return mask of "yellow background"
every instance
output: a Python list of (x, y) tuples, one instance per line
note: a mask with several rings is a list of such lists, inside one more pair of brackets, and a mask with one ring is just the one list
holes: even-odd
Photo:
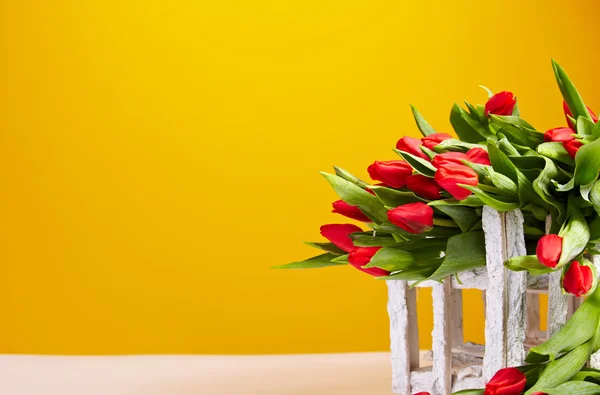
[[(329, 211), (334, 194), (317, 172), (337, 164), (365, 178), (369, 162), (396, 158), (390, 149), (402, 134), (418, 135), (407, 104), (414, 103), (438, 131), (449, 131), (448, 113), (454, 101), (485, 102), (485, 94), (476, 86), (482, 83), (497, 91), (507, 89), (518, 94), (523, 115), (541, 130), (564, 124), (559, 96), (549, 62), (554, 56), (569, 72), (590, 106), (600, 109), (597, 11), (595, 2), (531, 1), (473, 2), (451, 1), (201, 1), (18, 1), (0, 0), (0, 241), (0, 353), (274, 353), (385, 350), (388, 346), (385, 284), (347, 267), (308, 271), (274, 271), (268, 267), (305, 258), (317, 252), (301, 244), (302, 240), (320, 241), (318, 229), (322, 223), (347, 222)], [(480, 296), (470, 293), (465, 302), (473, 312), (466, 326), (467, 339), (482, 340), (483, 324)], [(428, 346), (431, 327), (430, 294), (419, 294), (422, 344)]]

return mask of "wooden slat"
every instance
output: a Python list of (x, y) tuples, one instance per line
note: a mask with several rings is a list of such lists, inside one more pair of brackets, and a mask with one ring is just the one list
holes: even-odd
[(388, 311), (390, 322), (390, 340), (392, 371), (392, 391), (396, 394), (411, 394), (410, 380), (411, 362), (411, 349), (415, 347), (418, 356), (418, 343), (411, 345), (408, 332), (409, 328), (408, 289), (407, 281), (393, 280), (386, 281), (388, 288)]
[[(526, 337), (527, 303), (527, 274), (525, 271), (519, 272), (511, 271), (506, 269), (506, 301), (507, 305), (506, 315), (506, 366), (519, 366), (524, 364), (525, 354), (524, 342)], [(520, 210), (516, 210), (505, 213), (504, 237), (505, 243), (504, 259), (519, 256), (527, 255), (523, 226), (524, 219)]]
[(434, 320), (434, 328), (432, 333), (433, 365), (432, 369), (434, 382), (433, 387), (435, 395), (450, 395), (452, 386), (452, 359), (450, 339), (451, 287), (451, 282), (446, 280), (444, 283), (439, 283), (434, 286), (432, 291)]
[(486, 318), (485, 333), (486, 347), (483, 364), (483, 372), (484, 382), (488, 381), (498, 370), (504, 367), (506, 359), (505, 336), (505, 269), (503, 264), (504, 260), (504, 245), (502, 241), (503, 227), (503, 215), (484, 205), (482, 214), (483, 220), (483, 228), (486, 238), (486, 258), (489, 284), (495, 284), (486, 290)]

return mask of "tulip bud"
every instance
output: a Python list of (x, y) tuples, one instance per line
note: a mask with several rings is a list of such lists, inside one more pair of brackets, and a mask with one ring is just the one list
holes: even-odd
[(452, 139), (452, 136), (448, 134), (444, 133), (436, 133), (422, 138), (421, 141), (426, 148), (432, 149), (443, 141), (450, 139)]
[[(571, 121), (572, 120), (568, 117), (573, 117), (573, 115), (566, 102), (567, 101), (563, 101), (563, 108), (565, 115), (566, 120), (568, 124), (571, 129), (575, 129), (575, 127)], [(586, 105), (587, 110), (593, 121), (595, 124), (598, 120), (598, 118), (594, 111), (587, 106)]]
[(412, 167), (406, 162), (402, 160), (394, 160), (390, 161), (376, 161), (371, 165), (367, 169), (370, 176), (373, 180), (381, 181), (383, 183), (387, 186), (394, 188), (401, 188), (405, 186), (406, 182), (406, 178), (412, 174)]
[(390, 272), (380, 268), (375, 267), (369, 268), (363, 268), (363, 266), (367, 265), (370, 261), (373, 256), (378, 252), (381, 247), (356, 247), (349, 253), (348, 258), (349, 263), (354, 267), (364, 272), (377, 277), (382, 276), (386, 276), (390, 274)]
[(352, 219), (364, 222), (373, 222), (365, 214), (361, 212), (359, 208), (355, 206), (351, 206), (342, 200), (338, 200), (332, 203), (333, 208), (332, 212), (340, 214)]
[(420, 392), (418, 393), (412, 395), (432, 395), (428, 392)]
[(572, 158), (574, 159), (578, 150), (580, 149), (583, 144), (581, 141), (575, 139), (564, 142), (562, 142), (563, 146)]
[(516, 98), (512, 92), (504, 91), (496, 94), (491, 97), (487, 102), (485, 106), (485, 115), (493, 114), (496, 115), (512, 115), (516, 102)]
[(490, 166), (491, 164), (488, 153), (485, 149), (481, 148), (471, 148), (466, 154), (466, 159), (471, 162), (473, 163)]
[(351, 252), (355, 248), (352, 239), (348, 236), (353, 233), (362, 232), (361, 228), (355, 225), (351, 224), (329, 224), (321, 226), (320, 231), (321, 235), (327, 239), (337, 247), (346, 252)]
[(536, 249), (536, 254), (538, 259), (543, 265), (551, 268), (555, 268), (559, 261), (560, 257), (562, 253), (562, 237), (555, 234), (549, 234), (544, 236), (538, 241)]
[(407, 188), (419, 195), (427, 199), (433, 200), (441, 198), (440, 193), (442, 189), (437, 183), (434, 179), (424, 176), (420, 174), (415, 174), (410, 176), (406, 180)]
[(595, 272), (591, 266), (581, 264), (577, 261), (573, 261), (568, 267), (566, 267), (563, 273), (562, 284), (564, 290), (569, 293), (577, 297), (586, 296), (592, 289), (594, 284)]
[(448, 152), (444, 153), (435, 155), (431, 163), (434, 167), (438, 168), (445, 164), (451, 163), (461, 165), (463, 165), (462, 160), (468, 160), (467, 155), (461, 152)]
[(462, 184), (474, 186), (478, 185), (478, 176), (476, 172), (467, 166), (451, 163), (446, 164), (442, 164), (435, 173), (434, 178), (436, 182), (456, 199), (461, 200), (466, 199), (472, 192), (458, 185), (458, 184)]
[(503, 368), (496, 372), (496, 373), (486, 385), (485, 388), (484, 395), (519, 395), (524, 391), (526, 383), (526, 376), (516, 368)]
[(433, 217), (434, 213), (432, 208), (426, 204), (421, 202), (411, 203), (400, 206), (388, 211), (387, 215), (390, 222), (408, 232), (417, 234), (429, 231), (433, 228)]
[(404, 136), (397, 142), (396, 147), (398, 150), (403, 151), (423, 159), (429, 160), (429, 158), (420, 148), (421, 144), (421, 140), (408, 136)]
[(550, 129), (544, 133), (544, 140), (547, 142), (564, 142), (569, 141), (575, 139), (572, 135), (576, 132), (570, 128), (561, 127), (557, 128)]

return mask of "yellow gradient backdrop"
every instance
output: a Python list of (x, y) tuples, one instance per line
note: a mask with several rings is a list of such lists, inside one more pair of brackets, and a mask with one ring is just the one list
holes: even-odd
[[(553, 56), (565, 66), (591, 107), (600, 108), (597, 12), (592, 1), (566, 3), (561, 1), (452, 2), (269, 0), (209, 1), (16, 1), (0, 0), (0, 219), (0, 353), (282, 353), (386, 350), (388, 346), (385, 284), (347, 267), (308, 271), (273, 271), (270, 266), (305, 258), (317, 252), (301, 244), (301, 240), (318, 241), (320, 224), (347, 221), (329, 212), (335, 196), (318, 172), (336, 164), (366, 178), (366, 166), (374, 160), (394, 159), (391, 149), (401, 134), (417, 135), (408, 106), (413, 102), (439, 131), (449, 131), (448, 113), (454, 101), (484, 102), (485, 94), (476, 86), (482, 83), (497, 91), (507, 89), (517, 93), (523, 115), (540, 129), (563, 125), (560, 100), (549, 62)], [(483, 333), (481, 297), (474, 293), (465, 298), (470, 320), (466, 325), (467, 339), (481, 341)], [(422, 346), (430, 344), (431, 319), (430, 294), (420, 293)]]

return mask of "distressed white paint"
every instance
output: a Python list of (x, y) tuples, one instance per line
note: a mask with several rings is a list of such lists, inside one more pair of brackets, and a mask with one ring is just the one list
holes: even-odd
[[(518, 366), (524, 364), (525, 354), (524, 344), (526, 337), (527, 305), (527, 273), (524, 271), (518, 272), (505, 270), (506, 280), (506, 301), (507, 305), (506, 328), (506, 366)], [(524, 219), (520, 210), (517, 210), (505, 213), (505, 220), (504, 235), (506, 243), (505, 259), (517, 256), (527, 255), (523, 226)]]
[[(569, 307), (573, 311), (578, 305), (578, 300), (569, 301), (562, 293), (560, 282), (560, 272), (548, 275), (532, 277), (523, 272), (511, 272), (504, 268), (504, 261), (510, 257), (526, 255), (522, 213), (518, 210), (506, 213), (500, 213), (485, 206), (482, 213), (486, 247), (486, 267), (459, 274), (461, 284), (453, 276), (441, 283), (429, 281), (418, 284), (417, 287), (432, 287), (433, 291), (434, 329), (432, 333), (433, 356), (432, 368), (418, 367), (415, 357), (418, 345), (416, 306), (414, 299), (414, 290), (408, 290), (409, 284), (402, 281), (388, 281), (393, 377), (393, 392), (407, 395), (422, 391), (429, 392), (433, 395), (447, 395), (454, 391), (470, 388), (481, 388), (501, 367), (522, 365), (525, 354), (524, 345), (531, 341), (539, 341), (539, 299), (537, 294), (549, 292), (549, 330), (552, 334), (561, 327), (567, 319)], [(485, 330), (485, 352), (482, 346), (463, 344), (462, 321), (462, 289), (478, 289), (484, 291), (486, 323)], [(600, 352), (591, 359), (592, 366), (600, 368)], [(594, 262), (600, 274), (600, 259), (594, 257)], [(529, 308), (531, 315), (526, 314)]]
[(452, 357), (450, 339), (451, 306), (452, 302), (451, 293), (451, 284), (448, 280), (443, 283), (437, 283), (433, 288), (432, 292), (434, 321), (434, 326), (432, 334), (433, 368), (433, 389), (435, 394), (445, 395), (450, 394), (452, 382)]
[(505, 319), (506, 315), (505, 304), (505, 269), (503, 264), (505, 255), (504, 250), (505, 245), (503, 215), (487, 206), (482, 211), (483, 224), (486, 240), (486, 264), (488, 275), (488, 283), (493, 285), (486, 290), (486, 311), (485, 338), (486, 346), (483, 364), (483, 376), (486, 383), (494, 374), (497, 370), (505, 366), (506, 360), (505, 335)]
[(409, 322), (408, 299), (407, 295), (408, 291), (408, 285), (406, 281), (394, 280), (386, 281), (388, 288), (388, 312), (390, 320), (390, 336), (392, 367), (392, 389), (395, 394), (411, 394), (410, 381), (411, 364), (410, 357), (412, 348), (417, 348), (418, 353), (418, 343), (411, 345), (409, 341)]

